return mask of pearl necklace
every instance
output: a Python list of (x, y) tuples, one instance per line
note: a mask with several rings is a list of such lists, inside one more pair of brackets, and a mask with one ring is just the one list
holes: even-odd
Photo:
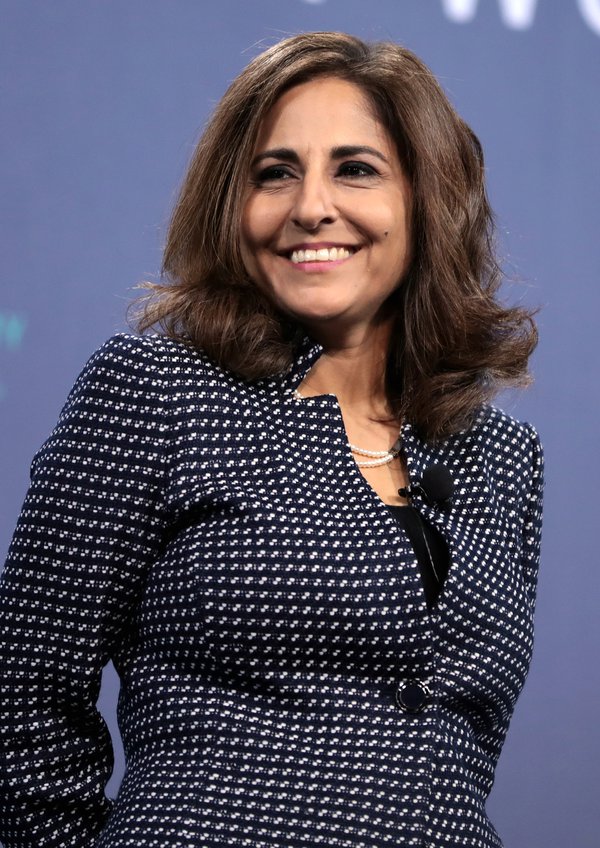
[(358, 467), (375, 467), (387, 464), (394, 460), (399, 455), (401, 448), (401, 441), (400, 436), (388, 451), (371, 451), (360, 448), (350, 443), (350, 448), (353, 453), (363, 456), (374, 457), (376, 459), (368, 460), (362, 460), (354, 459)]
[[(353, 454), (372, 458), (367, 460), (360, 460), (355, 457), (355, 461), (358, 467), (376, 467), (388, 464), (394, 460), (399, 454), (401, 450), (401, 440), (400, 435), (390, 449), (385, 451), (376, 451), (363, 449), (349, 442), (349, 446)], [(304, 396), (296, 389), (293, 390), (294, 397), (299, 400), (305, 400)]]

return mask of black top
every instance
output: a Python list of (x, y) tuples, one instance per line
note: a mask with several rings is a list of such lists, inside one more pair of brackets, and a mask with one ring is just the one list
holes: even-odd
[(417, 558), (428, 608), (433, 607), (437, 602), (448, 572), (450, 560), (448, 546), (439, 531), (422, 517), (415, 507), (388, 505), (389, 509), (408, 536)]

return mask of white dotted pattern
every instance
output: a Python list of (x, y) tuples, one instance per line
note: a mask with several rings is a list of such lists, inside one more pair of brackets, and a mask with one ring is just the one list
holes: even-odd
[[(456, 484), (451, 510), (414, 502), (447, 541), (453, 562), (437, 607), (428, 612), (414, 554), (398, 523), (364, 480), (352, 457), (334, 396), (299, 400), (293, 393), (321, 352), (307, 339), (289, 373), (248, 385), (184, 345), (162, 337), (118, 336), (109, 341), (88, 363), (67, 401), (56, 428), (32, 463), (32, 479), (0, 586), (0, 835), (6, 848), (262, 848), (414, 846), (496, 848), (502, 844), (483, 810), (508, 722), (529, 666), (541, 515), (542, 457), (536, 432), (490, 407), (482, 410), (473, 428), (434, 446), (422, 442), (408, 424), (401, 433), (410, 476), (414, 481), (434, 462), (446, 464)], [(116, 802), (103, 796), (113, 762), (108, 732), (95, 707), (102, 668), (111, 657), (121, 678), (119, 716), (128, 767)], [(419, 712), (405, 713), (396, 705), (396, 690), (407, 680), (420, 681), (430, 694)]]

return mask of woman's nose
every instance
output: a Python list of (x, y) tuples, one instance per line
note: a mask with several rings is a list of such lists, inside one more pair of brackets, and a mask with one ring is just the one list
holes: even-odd
[(316, 231), (323, 223), (332, 223), (337, 217), (337, 211), (333, 200), (331, 187), (326, 179), (319, 175), (305, 175), (297, 189), (292, 216), (292, 220), (299, 228), (309, 231)]

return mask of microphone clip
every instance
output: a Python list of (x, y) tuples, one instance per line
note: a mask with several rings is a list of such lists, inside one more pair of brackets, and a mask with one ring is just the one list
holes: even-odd
[(414, 496), (421, 497), (431, 506), (446, 510), (452, 505), (452, 495), (454, 488), (454, 483), (449, 471), (444, 465), (437, 464), (428, 467), (424, 470), (421, 481), (416, 481), (398, 489), (398, 495), (411, 501)]
[(409, 484), (408, 486), (402, 487), (398, 489), (398, 495), (401, 497), (406, 499), (410, 501), (412, 497), (415, 492), (415, 484)]

